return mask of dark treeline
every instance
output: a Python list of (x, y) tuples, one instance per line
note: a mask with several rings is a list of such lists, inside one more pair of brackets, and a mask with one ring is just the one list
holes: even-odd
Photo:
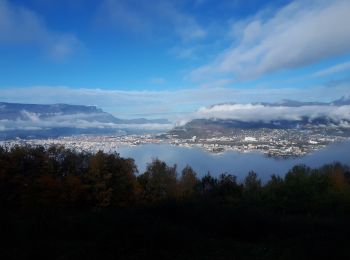
[(117, 257), (121, 259), (138, 259), (150, 254), (153, 258), (182, 259), (293, 259), (297, 258), (348, 256), (350, 228), (347, 220), (350, 215), (350, 172), (348, 167), (339, 163), (330, 164), (313, 170), (303, 165), (294, 166), (284, 177), (274, 175), (264, 184), (254, 172), (249, 172), (242, 182), (238, 182), (236, 176), (224, 173), (217, 178), (208, 174), (200, 178), (189, 165), (180, 170), (157, 159), (149, 163), (144, 173), (138, 173), (134, 160), (122, 158), (117, 154), (79, 152), (55, 146), (49, 148), (24, 146), (9, 148), (0, 147), (0, 188), (1, 232), (7, 239), (1, 254), (7, 258), (48, 257), (54, 259), (75, 259), (80, 256), (89, 259), (107, 259)]
[(283, 177), (272, 175), (269, 181), (263, 185), (255, 172), (249, 172), (242, 183), (238, 182), (236, 176), (224, 173), (218, 177), (214, 177), (208, 174), (199, 179), (197, 173), (188, 165), (179, 173), (176, 165), (168, 166), (165, 162), (155, 159), (147, 165), (145, 173), (138, 173), (133, 160), (120, 157), (117, 153), (111, 154), (100, 152), (95, 153), (79, 152), (55, 146), (45, 149), (41, 147), (17, 146), (10, 149), (0, 148), (0, 197), (2, 206), (12, 208), (33, 208), (38, 207), (84, 209), (89, 208), (93, 209), (115, 207), (128, 207), (140, 205), (163, 203), (169, 201), (204, 200), (210, 203), (218, 203), (233, 206), (245, 206), (262, 208), (283, 214), (350, 214), (350, 172), (348, 167), (338, 163), (324, 166), (318, 169), (312, 169), (302, 165), (295, 166)]

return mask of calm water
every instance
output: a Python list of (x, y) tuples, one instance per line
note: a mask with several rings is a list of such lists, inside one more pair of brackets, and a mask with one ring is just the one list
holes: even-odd
[(198, 148), (187, 148), (161, 144), (163, 145), (152, 144), (142, 145), (134, 147), (124, 147), (117, 150), (121, 156), (134, 158), (140, 173), (144, 172), (147, 164), (152, 161), (152, 158), (158, 158), (170, 165), (177, 164), (179, 173), (188, 163), (201, 177), (209, 171), (211, 174), (216, 176), (224, 172), (230, 173), (236, 175), (241, 180), (251, 169), (258, 173), (261, 179), (266, 180), (273, 174), (284, 175), (289, 169), (298, 164), (305, 164), (311, 167), (318, 167), (327, 163), (331, 163), (337, 161), (345, 164), (350, 165), (350, 142), (347, 142), (339, 144), (332, 144), (325, 148), (308, 155), (300, 158), (284, 159), (278, 159), (270, 158), (260, 153), (250, 153), (226, 152), (222, 154), (212, 154)]

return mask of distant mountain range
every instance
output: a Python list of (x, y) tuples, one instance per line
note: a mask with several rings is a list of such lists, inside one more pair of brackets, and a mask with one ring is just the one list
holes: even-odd
[(120, 123), (124, 122), (108, 113), (104, 112), (100, 109), (94, 106), (73, 105), (63, 104), (44, 105), (38, 104), (28, 104), (10, 103), (0, 102), (0, 120), (22, 120), (27, 121), (35, 118), (44, 120), (52, 117), (61, 116), (76, 115), (77, 119), (82, 118), (88, 121), (95, 121), (109, 123)]
[(9, 103), (0, 102), (0, 139), (25, 138), (31, 138), (54, 137), (77, 134), (115, 134), (138, 133), (166, 131), (183, 136), (204, 135), (209, 135), (214, 132), (223, 133), (233, 129), (247, 129), (268, 128), (283, 129), (317, 127), (338, 127), (350, 129), (350, 97), (343, 97), (332, 102), (303, 102), (291, 100), (286, 100), (276, 103), (252, 103), (248, 104), (228, 103), (223, 103), (201, 108), (188, 119), (186, 124), (172, 128), (172, 124), (166, 119), (147, 119), (143, 118), (131, 119), (120, 119), (94, 106), (60, 104), (46, 105)]
[(146, 131), (145, 127), (150, 125), (156, 128), (169, 127), (170, 123), (167, 119), (155, 119), (149, 120), (144, 118), (132, 119), (123, 119), (117, 118), (101, 109), (94, 106), (73, 105), (63, 104), (57, 104), (47, 105), (10, 103), (0, 102), (0, 139), (7, 139), (17, 137), (25, 138), (32, 137), (54, 137), (63, 135), (80, 134), (118, 133), (130, 133)]

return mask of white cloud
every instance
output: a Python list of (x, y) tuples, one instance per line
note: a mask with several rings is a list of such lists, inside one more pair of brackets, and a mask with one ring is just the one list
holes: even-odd
[(38, 122), (40, 120), (39, 116), (35, 113), (29, 112), (25, 110), (22, 110), (24, 111), (20, 111), (22, 112), (20, 113), (23, 118), (30, 121), (31, 122)]
[(38, 14), (31, 10), (22, 6), (18, 6), (6, 0), (0, 0), (0, 44), (22, 44), (39, 46), (45, 50), (48, 54), (50, 56), (56, 59), (62, 59), (72, 54), (81, 44), (78, 38), (73, 34), (56, 32), (49, 29), (42, 18)]
[(311, 75), (314, 77), (321, 77), (326, 76), (337, 73), (346, 71), (350, 71), (350, 61), (347, 62), (343, 63), (342, 63), (316, 72)]
[[(340, 0), (328, 1), (322, 0), (318, 1), (314, 0), (308, 1), (297, 0), (279, 10), (271, 16), (264, 17), (263, 12), (247, 21), (237, 21), (234, 27), (234, 35), (239, 38), (238, 44), (234, 44), (221, 53), (210, 63), (194, 70), (190, 73), (192, 78), (201, 80), (209, 75), (231, 74), (241, 79), (248, 79), (256, 77), (281, 70), (296, 68), (315, 63), (321, 60), (336, 56), (345, 54), (350, 52), (350, 19), (349, 11), (350, 9), (350, 1), (346, 0)], [(233, 40), (237, 43), (237, 38)]]
[(341, 122), (345, 120), (350, 120), (350, 105), (338, 106), (326, 105), (322, 106), (318, 105), (307, 105), (298, 107), (282, 106), (268, 106), (261, 104), (223, 104), (219, 105), (215, 105), (211, 107), (203, 107), (191, 116), (194, 118), (202, 118), (207, 119), (211, 118), (222, 119), (229, 119), (247, 122), (258, 121), (268, 122), (276, 120), (286, 120), (299, 121), (306, 117), (310, 119), (323, 118), (325, 117), (333, 120), (336, 122)]

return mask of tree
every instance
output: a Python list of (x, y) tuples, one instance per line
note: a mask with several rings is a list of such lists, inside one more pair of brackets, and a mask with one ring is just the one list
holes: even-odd
[(208, 195), (214, 192), (217, 187), (217, 179), (213, 178), (210, 174), (208, 171), (207, 175), (203, 176), (199, 184), (199, 190), (202, 195)]
[(267, 206), (273, 209), (273, 210), (283, 212), (286, 203), (285, 202), (285, 196), (284, 181), (281, 177), (276, 175), (272, 175), (270, 179), (264, 187), (263, 192), (263, 196)]
[(176, 165), (171, 167), (167, 166), (165, 162), (161, 161), (158, 159), (154, 159), (151, 163), (147, 165), (146, 172), (138, 177), (138, 181), (142, 189), (142, 196), (144, 200), (151, 202), (158, 202), (166, 199), (175, 198), (177, 195), (177, 176)]
[(125, 206), (134, 202), (136, 195), (136, 186), (137, 186), (135, 173), (137, 169), (132, 159), (124, 159), (119, 156), (119, 154), (106, 154), (100, 151), (91, 157), (90, 168), (87, 179), (87, 182), (90, 186), (94, 195), (94, 199), (98, 207), (119, 206)]
[(235, 203), (241, 198), (242, 192), (242, 185), (241, 185), (237, 183), (237, 178), (236, 176), (231, 174), (224, 173), (219, 176), (218, 184), (217, 187), (216, 192), (223, 201), (229, 203)]
[(183, 198), (187, 198), (192, 197), (195, 193), (195, 189), (199, 182), (199, 181), (196, 176), (197, 176), (197, 173), (188, 165), (186, 165), (186, 166), (182, 171), (181, 177), (179, 183), (179, 187), (180, 193)]
[(261, 193), (262, 189), (261, 181), (257, 176), (257, 175), (254, 171), (250, 171), (244, 180), (244, 192), (243, 194), (245, 199), (252, 203), (256, 203), (260, 201), (261, 197)]

